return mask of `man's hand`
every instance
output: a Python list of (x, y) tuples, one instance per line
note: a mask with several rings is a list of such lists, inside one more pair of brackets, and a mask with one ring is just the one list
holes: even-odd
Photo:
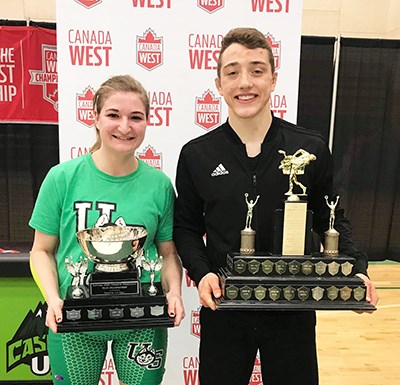
[[(356, 276), (362, 279), (367, 289), (366, 298), (367, 302), (371, 303), (372, 305), (376, 306), (379, 300), (379, 297), (374, 285), (370, 279), (365, 275), (361, 273), (357, 273)], [(373, 311), (369, 312), (372, 313), (372, 312)]]
[(217, 299), (221, 297), (222, 293), (219, 284), (219, 279), (217, 275), (213, 273), (209, 273), (203, 277), (199, 283), (198, 287), (200, 302), (203, 306), (211, 308), (212, 310), (216, 310), (217, 306), (213, 298), (213, 297)]

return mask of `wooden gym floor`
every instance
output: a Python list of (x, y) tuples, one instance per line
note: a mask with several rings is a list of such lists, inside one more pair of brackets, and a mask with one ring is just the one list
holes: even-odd
[(369, 270), (369, 275), (376, 287), (380, 298), (376, 311), (371, 314), (360, 314), (350, 311), (317, 311), (317, 335), (320, 381), (320, 385), (395, 385), (400, 384), (400, 263), (386, 261), (382, 263), (370, 263)]

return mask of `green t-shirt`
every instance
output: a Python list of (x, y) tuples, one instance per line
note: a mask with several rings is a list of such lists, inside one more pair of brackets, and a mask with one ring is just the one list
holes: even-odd
[[(95, 166), (90, 153), (78, 158), (61, 163), (50, 170), (41, 187), (29, 224), (33, 228), (46, 234), (59, 237), (59, 244), (56, 256), (60, 293), (63, 299), (72, 277), (65, 267), (65, 257), (77, 261), (84, 255), (76, 236), (77, 231), (87, 228), (95, 227), (97, 221), (106, 214), (110, 223), (119, 223), (122, 218), (126, 225), (140, 225), (146, 227), (148, 234), (144, 248), (145, 255), (152, 259), (156, 258), (157, 252), (155, 242), (159, 242), (172, 240), (173, 224), (173, 209), (175, 194), (171, 181), (165, 174), (140, 160), (138, 169), (130, 175), (115, 177), (102, 172)], [(147, 271), (143, 271), (142, 281), (149, 281)]]

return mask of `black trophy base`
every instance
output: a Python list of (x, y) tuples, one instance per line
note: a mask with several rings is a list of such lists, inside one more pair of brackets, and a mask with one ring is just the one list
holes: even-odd
[(63, 321), (57, 326), (57, 331), (61, 333), (72, 332), (90, 331), (113, 330), (170, 327), (174, 327), (174, 320), (168, 314), (168, 309), (165, 296), (160, 283), (154, 283), (159, 294), (151, 296), (146, 293), (151, 284), (141, 283), (143, 295), (129, 296), (91, 297), (88, 295), (80, 299), (74, 299), (71, 295), (71, 290), (67, 291), (67, 296), (64, 302), (63, 311)]
[(327, 258), (318, 253), (314, 256), (297, 256), (263, 255), (246, 256), (234, 253), (227, 256), (227, 268), (221, 268), (219, 274), (221, 285), (223, 289), (223, 296), (217, 300), (219, 310), (244, 310), (248, 311), (277, 310), (287, 311), (294, 310), (339, 310), (372, 311), (377, 309), (366, 301), (366, 288), (362, 280), (352, 274), (354, 259), (346, 256), (341, 256), (334, 258)]

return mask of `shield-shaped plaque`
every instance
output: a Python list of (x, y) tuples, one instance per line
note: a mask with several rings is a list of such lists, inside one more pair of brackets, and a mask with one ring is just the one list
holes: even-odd
[(234, 262), (234, 268), (237, 273), (240, 274), (244, 273), (246, 270), (247, 264), (244, 260), (240, 259)]
[(355, 299), (358, 301), (360, 301), (364, 299), (366, 291), (366, 289), (362, 287), (359, 286), (353, 290), (353, 294)]
[(249, 300), (251, 298), (252, 290), (249, 286), (245, 286), (240, 289), (240, 295), (243, 300)]
[(334, 276), (338, 274), (340, 266), (341, 265), (336, 262), (335, 261), (328, 264), (328, 271), (330, 275)]
[(263, 286), (259, 286), (254, 289), (254, 294), (257, 300), (262, 301), (266, 296), (266, 288), (263, 287)]
[(350, 262), (346, 262), (341, 265), (341, 267), (342, 273), (346, 276), (347, 276), (351, 273), (353, 266)]
[(301, 268), (304, 275), (308, 275), (312, 273), (313, 269), (313, 264), (309, 261), (307, 261), (302, 263), (302, 267)]
[(123, 318), (124, 314), (124, 312), (123, 308), (115, 308), (113, 309), (109, 309), (109, 317), (113, 319), (118, 319)]
[(292, 275), (296, 275), (300, 272), (301, 266), (300, 262), (294, 260), (290, 262), (289, 261), (288, 267), (289, 271)]
[(318, 286), (312, 289), (312, 297), (317, 301), (321, 300), (323, 298), (324, 290), (324, 289)]
[(340, 296), (343, 301), (346, 301), (350, 299), (351, 295), (352, 289), (346, 286), (344, 286), (344, 287), (340, 289)]
[(270, 299), (272, 299), (274, 301), (278, 300), (280, 297), (280, 295), (281, 289), (276, 286), (274, 286), (268, 289)]
[(94, 320), (101, 319), (102, 317), (102, 309), (91, 309), (93, 310), (88, 310), (88, 318)]
[(248, 264), (248, 269), (250, 273), (254, 274), (258, 273), (258, 272), (260, 268), (260, 262), (259, 262), (256, 260), (251, 260)]
[(81, 319), (81, 310), (76, 310), (72, 309), (74, 310), (68, 310), (66, 311), (67, 319), (73, 321), (75, 321)]
[(338, 287), (332, 286), (327, 289), (327, 295), (329, 299), (333, 301), (333, 300), (337, 299), (339, 291)]
[(226, 297), (232, 300), (236, 299), (237, 298), (239, 289), (235, 286), (233, 285), (229, 285), (231, 286), (226, 287), (225, 293), (226, 291)]
[(325, 262), (321, 261), (320, 261), (315, 264), (315, 270), (317, 274), (321, 276), (322, 275), (326, 272), (327, 264)]
[(284, 260), (280, 260), (275, 263), (275, 269), (277, 273), (281, 275), (285, 273), (287, 268), (287, 262), (283, 261)]
[(164, 314), (164, 306), (159, 305), (155, 305), (150, 307), (150, 314), (153, 316), (160, 316)]
[(309, 298), (310, 290), (310, 289), (304, 286), (303, 286), (299, 288), (298, 287), (297, 292), (298, 298), (303, 301), (307, 300)]
[(131, 317), (136, 318), (140, 318), (144, 316), (145, 315), (144, 308), (145, 307), (133, 307), (135, 308), (130, 308), (130, 313)]
[(268, 275), (272, 272), (274, 267), (274, 263), (272, 261), (268, 260), (262, 262), (262, 271), (267, 275)]
[(290, 286), (283, 288), (284, 298), (289, 301), (293, 300), (295, 296), (295, 292), (296, 292), (294, 288)]

